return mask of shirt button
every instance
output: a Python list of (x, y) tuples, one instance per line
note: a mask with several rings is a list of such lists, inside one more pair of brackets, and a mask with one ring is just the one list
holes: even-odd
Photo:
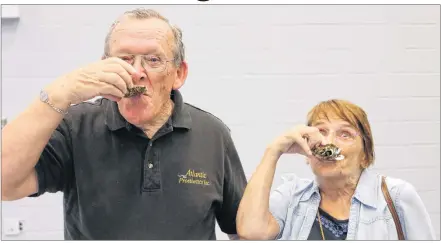
[(148, 166), (148, 168), (151, 168), (149, 169), (153, 168), (153, 164), (151, 163), (149, 163)]

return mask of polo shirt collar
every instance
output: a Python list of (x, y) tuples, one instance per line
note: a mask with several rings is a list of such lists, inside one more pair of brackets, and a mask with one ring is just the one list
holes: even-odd
[[(178, 90), (173, 90), (171, 93), (171, 98), (174, 102), (175, 106), (171, 117), (171, 122), (174, 128), (182, 128), (191, 129), (192, 121), (190, 114), (188, 110), (184, 108), (184, 104), (183, 98), (181, 94)], [(170, 123), (170, 118), (169, 121)]]
[[(171, 116), (166, 123), (170, 124), (176, 128), (180, 128), (191, 129), (192, 121), (191, 117), (188, 110), (184, 109), (184, 105), (183, 98), (181, 94), (178, 90), (173, 90), (170, 96), (174, 103), (174, 108)], [(110, 130), (114, 131), (123, 128), (128, 128), (131, 126), (120, 113), (116, 102), (110, 101), (107, 106), (105, 110), (105, 123), (109, 128)]]

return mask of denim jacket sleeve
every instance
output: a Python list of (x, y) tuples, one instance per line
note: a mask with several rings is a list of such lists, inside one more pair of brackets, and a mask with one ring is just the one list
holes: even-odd
[(399, 214), (405, 237), (406, 240), (435, 240), (436, 238), (435, 234), (430, 217), (422, 200), (413, 185), (406, 182), (400, 185), (400, 189), (397, 191), (395, 203)]
[(289, 180), (284, 183), (271, 192), (271, 194), (269, 202), (269, 206), (270, 212), (273, 216), (279, 225), (279, 232), (275, 239), (279, 239), (282, 235), (286, 220), (287, 216), (288, 209), (291, 203), (292, 195), (294, 189), (296, 185), (296, 176), (292, 176)]

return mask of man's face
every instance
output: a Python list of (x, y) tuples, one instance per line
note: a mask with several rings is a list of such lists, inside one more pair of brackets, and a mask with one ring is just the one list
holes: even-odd
[(145, 86), (147, 90), (146, 94), (128, 98), (121, 99), (118, 103), (119, 110), (123, 117), (130, 123), (140, 127), (153, 123), (163, 111), (164, 106), (170, 99), (170, 93), (172, 89), (178, 89), (183, 85), (186, 74), (186, 66), (185, 62), (180, 68), (175, 67), (173, 60), (174, 37), (167, 23), (161, 20), (153, 18), (140, 20), (128, 18), (124, 18), (116, 27), (110, 40), (110, 45), (109, 56), (118, 57), (128, 62), (134, 66), (138, 73), (133, 76), (133, 82), (135, 86)]

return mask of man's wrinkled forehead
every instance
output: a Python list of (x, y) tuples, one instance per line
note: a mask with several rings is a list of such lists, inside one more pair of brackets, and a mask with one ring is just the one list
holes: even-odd
[(170, 30), (165, 29), (161, 28), (146, 28), (142, 29), (136, 28), (127, 27), (123, 28), (115, 28), (112, 35), (111, 41), (113, 42), (117, 41), (122, 37), (126, 37), (147, 40), (151, 40), (156, 41), (162, 44), (163, 45), (167, 45), (170, 49), (172, 46), (172, 41), (170, 37)]

